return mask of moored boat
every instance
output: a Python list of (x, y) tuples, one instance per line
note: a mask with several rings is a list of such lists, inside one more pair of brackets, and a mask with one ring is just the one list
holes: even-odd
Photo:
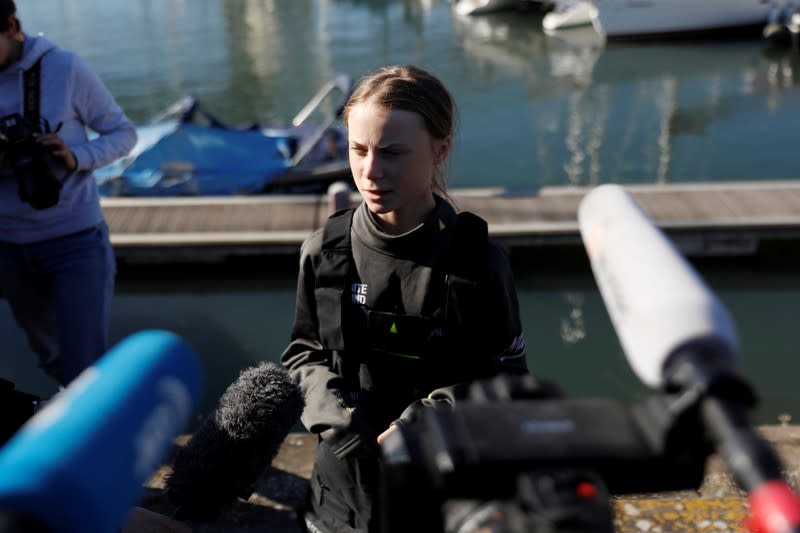
[[(341, 113), (352, 88), (352, 79), (342, 73), (323, 86), (288, 124), (253, 124), (238, 126), (227, 125), (206, 111), (193, 96), (184, 97), (145, 125), (137, 127), (138, 142), (130, 154), (95, 172), (101, 194), (105, 196), (209, 196), (271, 193), (321, 193), (334, 181), (351, 179), (347, 156), (346, 132), (341, 122)], [(330, 98), (339, 93), (330, 116), (315, 124), (309, 119)]]
[(752, 29), (760, 30), (768, 21), (772, 0), (598, 0), (594, 0), (598, 13), (594, 21), (596, 29), (608, 39), (641, 39), (662, 38), (666, 36), (685, 37), (706, 37), (723, 32), (739, 32)]
[(768, 23), (763, 30), (763, 36), (767, 41), (769, 45), (777, 47), (792, 47), (796, 49), (800, 49), (800, 2), (786, 2), (786, 5), (776, 5), (770, 14)]
[(521, 4), (521, 0), (452, 0), (454, 10), (460, 15), (477, 15), (514, 8)]
[(548, 31), (554, 31), (590, 25), (593, 23), (593, 19), (597, 16), (597, 10), (594, 4), (591, 0), (558, 0), (552, 11), (548, 12), (544, 17), (542, 21), (543, 28)]

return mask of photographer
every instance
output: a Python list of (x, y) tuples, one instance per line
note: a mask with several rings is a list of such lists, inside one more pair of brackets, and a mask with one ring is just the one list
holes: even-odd
[[(68, 383), (106, 350), (109, 307), (113, 292), (116, 267), (92, 170), (125, 155), (136, 144), (136, 130), (98, 77), (80, 57), (59, 48), (43, 37), (23, 33), (13, 0), (0, 0), (0, 292), (8, 301), (18, 324), (25, 330), (32, 350), (38, 354), (41, 368), (63, 386)], [(87, 127), (100, 135), (89, 141)]]

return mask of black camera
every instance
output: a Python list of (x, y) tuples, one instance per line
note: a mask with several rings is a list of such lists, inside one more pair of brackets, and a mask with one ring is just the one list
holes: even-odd
[(3, 156), (2, 160), (16, 177), (18, 185), (18, 192), (20, 199), (38, 210), (46, 209), (58, 203), (62, 184), (58, 177), (64, 167), (53, 157), (48, 148), (38, 144), (33, 135), (37, 133), (50, 133), (51, 129), (46, 120), (38, 121), (28, 120), (16, 113), (0, 118), (0, 152)]
[(608, 398), (570, 398), (541, 395), (541, 384), (531, 376), (505, 376), (474, 383), (466, 399), (451, 408), (420, 408), (414, 422), (400, 427), (383, 442), (384, 474), (382, 483), (383, 531), (391, 533), (412, 530), (424, 523), (426, 532), (492, 531), (542, 533), (566, 532), (613, 533), (611, 495), (696, 489), (702, 484), (706, 460), (713, 449), (692, 415), (677, 414), (666, 407), (673, 402), (667, 395), (657, 394), (633, 408)]
[(0, 411), (0, 447), (14, 435), (14, 434), (36, 411), (42, 399), (38, 396), (17, 390), (14, 383), (3, 378), (0, 378), (0, 405), (2, 405), (2, 411)]

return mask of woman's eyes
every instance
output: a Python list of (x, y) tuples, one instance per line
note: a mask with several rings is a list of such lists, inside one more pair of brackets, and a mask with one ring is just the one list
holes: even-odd
[[(379, 149), (378, 152), (381, 155), (385, 157), (392, 157), (401, 155), (405, 152), (401, 149), (393, 148), (389, 148), (385, 149)], [(350, 146), (350, 151), (362, 156), (367, 154), (369, 151), (366, 147), (358, 146)]]

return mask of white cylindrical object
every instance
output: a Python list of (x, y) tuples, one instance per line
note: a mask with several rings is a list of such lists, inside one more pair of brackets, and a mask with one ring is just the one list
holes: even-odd
[(647, 385), (655, 388), (663, 385), (663, 370), (671, 355), (691, 343), (700, 342), (716, 348), (702, 352), (704, 357), (733, 359), (738, 350), (738, 342), (734, 326), (727, 311), (669, 239), (655, 226), (625, 189), (617, 185), (603, 185), (592, 190), (582, 201), (578, 213), (581, 235), (601, 294), (628, 361), (637, 376)]

